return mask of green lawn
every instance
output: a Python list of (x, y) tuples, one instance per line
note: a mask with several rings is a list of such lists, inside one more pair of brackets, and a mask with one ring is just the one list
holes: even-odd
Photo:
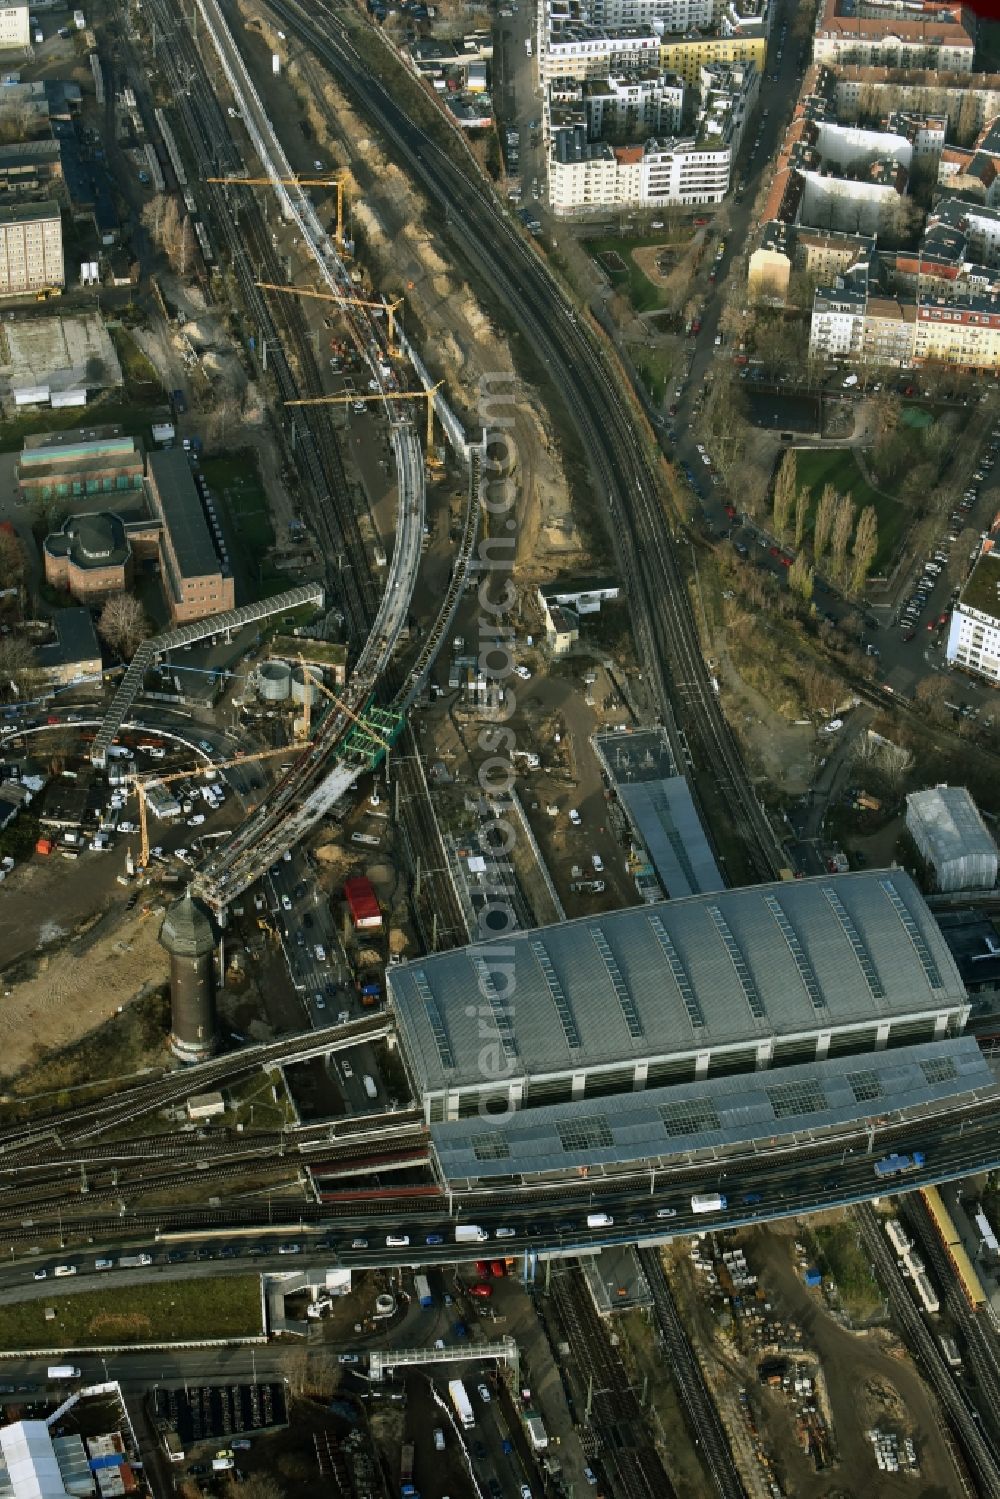
[[(597, 261), (615, 289), (626, 291), (636, 312), (654, 311), (665, 305), (662, 293), (636, 266), (630, 255), (632, 249), (664, 244), (664, 237), (660, 235), (646, 238), (626, 239), (610, 236), (586, 240), (582, 242), (587, 253)], [(600, 257), (606, 256), (612, 257), (617, 256), (624, 264), (621, 270), (610, 270)]]
[(873, 569), (875, 573), (888, 567), (896, 552), (907, 523), (907, 509), (898, 501), (877, 492), (869, 485), (858, 466), (853, 450), (847, 449), (801, 450), (796, 452), (796, 471), (798, 484), (809, 489), (814, 507), (826, 483), (832, 483), (839, 493), (850, 491), (858, 514), (870, 504), (875, 508), (878, 522), (878, 550)]
[(256, 457), (252, 450), (243, 450), (236, 453), (203, 459), (201, 467), (222, 513), (222, 524), (234, 569), (238, 605), (288, 589), (295, 581), (273, 567), (265, 555), (275, 542), (275, 535)]
[(653, 401), (658, 405), (663, 403), (673, 371), (675, 362), (674, 352), (667, 348), (648, 348), (630, 345), (628, 351), (643, 382)]
[(835, 1282), (844, 1308), (856, 1323), (866, 1322), (882, 1305), (882, 1293), (873, 1275), (868, 1254), (859, 1246), (857, 1230), (851, 1218), (844, 1221), (815, 1227), (812, 1232), (823, 1272)]
[[(102, 1291), (66, 1292), (60, 1282), (54, 1282), (50, 1293), (38, 1299), (0, 1306), (0, 1348), (5, 1350), (38, 1349), (60, 1351), (137, 1343), (177, 1343), (201, 1339), (234, 1338), (261, 1334), (260, 1278), (252, 1275), (154, 1281), (128, 1286), (117, 1281), (117, 1272), (108, 1271)], [(52, 1308), (57, 1315), (46, 1321), (45, 1310)]]

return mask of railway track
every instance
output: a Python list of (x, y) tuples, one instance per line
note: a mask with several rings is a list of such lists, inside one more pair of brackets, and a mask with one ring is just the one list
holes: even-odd
[(605, 1325), (596, 1310), (580, 1269), (559, 1270), (552, 1282), (555, 1305), (574, 1359), (578, 1380), (590, 1408), (590, 1423), (597, 1439), (599, 1459), (619, 1499), (675, 1499), (675, 1493), (650, 1438), (647, 1416), (630, 1385), (627, 1371), (617, 1351), (612, 1346)]
[[(660, 485), (635, 429), (633, 413), (623, 400), (602, 343), (580, 323), (541, 259), (487, 185), (470, 169), (463, 170), (408, 118), (399, 102), (358, 57), (340, 14), (326, 4), (313, 11), (296, 0), (271, 0), (269, 8), (330, 72), (358, 112), (382, 130), (397, 160), (435, 203), (448, 208), (445, 230), (474, 274), (505, 307), (510, 320), (541, 359), (552, 367), (553, 384), (565, 405), (606, 499), (608, 524), (633, 609), (638, 649), (653, 683), (681, 765), (686, 743), (699, 752), (701, 771), (723, 796), (729, 817), (760, 878), (774, 878), (785, 861), (778, 839), (757, 797), (737, 745), (712, 689), (675, 541), (663, 507)], [(676, 725), (683, 720), (684, 741)]]
[(638, 1255), (650, 1292), (666, 1359), (679, 1389), (691, 1431), (696, 1440), (717, 1492), (724, 1499), (746, 1499), (746, 1490), (736, 1466), (724, 1427), (685, 1330), (668, 1283), (659, 1253), (654, 1250), (639, 1250)]
[(995, 1455), (964, 1392), (957, 1386), (936, 1342), (926, 1325), (910, 1293), (873, 1208), (865, 1203), (855, 1210), (864, 1243), (886, 1295), (895, 1320), (922, 1366), (923, 1375), (934, 1391), (971, 1468), (980, 1493), (990, 1499), (1000, 1499), (1000, 1468)]

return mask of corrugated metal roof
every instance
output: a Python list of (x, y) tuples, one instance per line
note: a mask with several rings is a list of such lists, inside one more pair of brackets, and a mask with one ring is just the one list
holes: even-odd
[[(897, 869), (774, 883), (588, 917), (421, 959), (390, 970), (387, 981), (402, 1037), (421, 1091), (505, 1081), (511, 1076), (548, 1074), (708, 1049), (961, 1007), (968, 1001), (955, 963), (920, 893), (905, 872)], [(503, 1054), (513, 1057), (510, 1066), (485, 1071), (484, 1055), (499, 1046), (497, 1002), (505, 1009)]]
[(44, 1421), (24, 1421), (0, 1428), (0, 1446), (7, 1485), (0, 1484), (0, 1493), (5, 1489), (15, 1499), (66, 1499), (66, 1491), (48, 1427)]
[(970, 793), (965, 787), (939, 786), (912, 793), (907, 796), (906, 822), (914, 836), (922, 839), (924, 847), (936, 864), (958, 859), (971, 855), (984, 855), (997, 858), (997, 845), (988, 831)]
[(430, 1133), (443, 1174), (449, 1180), (592, 1168), (681, 1156), (693, 1151), (756, 1142), (763, 1146), (783, 1136), (836, 1126), (903, 1109), (910, 1110), (977, 1089), (996, 1088), (996, 1079), (972, 1036), (866, 1055), (834, 1058), (824, 1062), (698, 1081), (634, 1093), (517, 1111), (499, 1121), (478, 1117), (432, 1125)]
[(725, 883), (717, 867), (685, 778), (677, 776), (665, 779), (620, 783), (618, 793), (648, 851), (664, 889), (671, 899), (725, 889)]

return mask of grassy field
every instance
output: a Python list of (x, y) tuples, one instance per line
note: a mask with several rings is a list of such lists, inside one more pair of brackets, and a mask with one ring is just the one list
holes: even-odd
[(823, 1272), (835, 1282), (844, 1309), (856, 1324), (866, 1322), (881, 1307), (883, 1298), (879, 1287), (873, 1275), (868, 1255), (859, 1245), (857, 1232), (852, 1222), (843, 1221), (815, 1227), (812, 1232)]
[(878, 550), (873, 570), (877, 573), (888, 566), (897, 549), (907, 522), (907, 510), (900, 502), (874, 490), (863, 476), (851, 449), (825, 449), (821, 450), (801, 450), (796, 453), (796, 469), (798, 484), (809, 489), (814, 507), (826, 483), (832, 483), (839, 493), (851, 492), (858, 515), (868, 505), (875, 507), (878, 523)]
[[(176, 1343), (201, 1339), (232, 1338), (256, 1335), (262, 1332), (259, 1279), (255, 1276), (209, 1277), (186, 1280), (155, 1281), (137, 1285), (110, 1284), (116, 1272), (106, 1272), (108, 1278), (102, 1290), (65, 1294), (62, 1283), (53, 1282), (51, 1294), (32, 1301), (0, 1306), (0, 1348), (7, 1350), (27, 1349), (66, 1350), (89, 1347), (149, 1343)], [(48, 1307), (57, 1313), (50, 1321), (44, 1317)]]
[(204, 459), (201, 466), (209, 485), (222, 511), (222, 522), (234, 569), (238, 605), (287, 589), (293, 581), (274, 568), (265, 555), (275, 545), (275, 535), (255, 454), (248, 449), (237, 453)]
[(643, 382), (653, 401), (659, 405), (663, 403), (674, 369), (676, 357), (673, 350), (666, 348), (651, 348), (630, 346), (628, 351)]
[[(630, 255), (632, 249), (663, 244), (663, 235), (631, 240), (624, 240), (616, 236), (589, 239), (581, 242), (587, 253), (596, 260), (616, 290), (625, 291), (637, 313), (654, 311), (665, 305), (662, 293), (635, 264)], [(616, 264), (619, 259), (623, 264), (622, 270), (611, 270), (610, 265)], [(604, 256), (609, 257), (610, 264), (604, 260)]]

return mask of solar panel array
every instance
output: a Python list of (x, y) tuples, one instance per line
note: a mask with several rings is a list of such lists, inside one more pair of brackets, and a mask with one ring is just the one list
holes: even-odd
[(823, 885), (822, 890), (824, 896), (836, 915), (854, 952), (871, 994), (874, 999), (885, 999), (885, 990), (871, 957), (861, 938), (853, 921), (836, 891), (830, 885)]
[(710, 916), (723, 941), (738, 978), (749, 1008), (755, 1019), (763, 1020), (767, 1019), (764, 1003), (744, 957), (720, 908), (714, 904), (707, 907)]
[(530, 939), (530, 948), (537, 962), (550, 995), (559, 1017), (567, 1043), (571, 1050), (579, 1050), (582, 1044), (571, 1005), (556, 974), (544, 942), (540, 938), (534, 937)]
[(588, 930), (603, 961), (617, 997), (631, 1037), (637, 1040), (643, 1038), (644, 1032), (633, 998), (605, 936), (600, 927), (590, 926)]
[(455, 1069), (455, 1060), (438, 1005), (430, 989), (424, 970), (416, 967), (413, 971), (414, 983), (423, 1002), (442, 1066), (450, 1071)]
[(511, 1065), (516, 1064), (518, 1056), (516, 1041), (513, 1030), (511, 1012), (498, 996), (489, 967), (485, 960), (476, 956), (472, 961), (479, 982), (480, 990), (486, 1000), (492, 1015), (506, 1060)]
[(668, 933), (660, 917), (654, 913), (649, 916), (649, 925), (665, 954), (692, 1026), (697, 1029), (705, 1027), (705, 1018), (685, 968)]
[(907, 933), (917, 955), (931, 988), (938, 991), (944, 987), (940, 971), (921, 932), (912, 915), (904, 903), (891, 879), (882, 876), (878, 883), (889, 899)]
[(818, 1011), (826, 1008), (826, 1001), (815, 973), (785, 912), (775, 897), (770, 895), (765, 898), (767, 905), (779, 927), (798, 969), (800, 977), (813, 1005), (814, 1009)]

